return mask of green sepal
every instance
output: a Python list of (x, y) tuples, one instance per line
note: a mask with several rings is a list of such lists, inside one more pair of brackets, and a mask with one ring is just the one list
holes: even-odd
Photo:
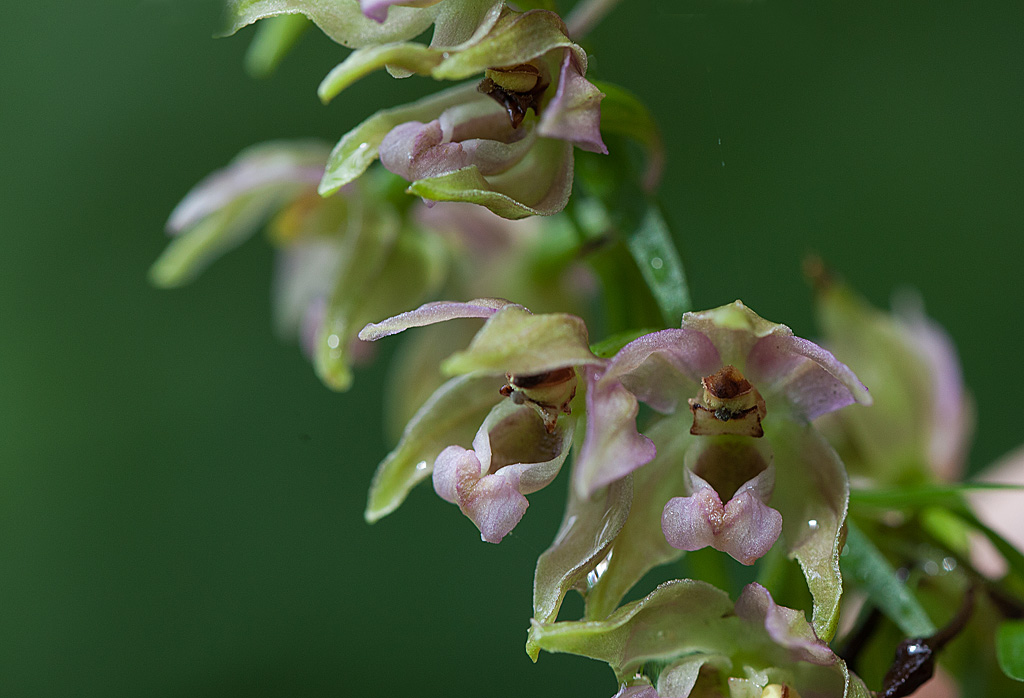
[(842, 578), (839, 561), (842, 542), (842, 525), (846, 518), (849, 488), (846, 472), (834, 450), (811, 425), (799, 424), (785, 418), (773, 419), (769, 418), (762, 424), (773, 451), (776, 474), (775, 488), (770, 504), (783, 515), (783, 536), (789, 556), (795, 558), (803, 571), (813, 599), (812, 623), (817, 636), (826, 642), (831, 641), (837, 629), (842, 591)]
[[(546, 623), (555, 620), (565, 594), (574, 587), (582, 591), (586, 588), (586, 578), (604, 558), (629, 515), (633, 491), (632, 477), (628, 476), (596, 492), (588, 499), (581, 499), (571, 487), (569, 497), (562, 523), (553, 543), (538, 559), (535, 575), (533, 596), (534, 618), (537, 622)], [(536, 648), (531, 657), (536, 658)]]
[(420, 408), (406, 426), (398, 444), (384, 459), (377, 468), (369, 491), (367, 505), (364, 515), (367, 523), (373, 523), (397, 509), (414, 486), (431, 475), (434, 461), (439, 453), (448, 445), (460, 445), (468, 447), (480, 425), (501, 397), (499, 391), (504, 379), (488, 376), (459, 376), (448, 381), (436, 390)]
[(905, 635), (912, 637), (929, 637), (937, 631), (935, 626), (910, 589), (897, 578), (895, 571), (879, 550), (851, 519), (847, 519), (847, 532), (846, 545), (840, 560), (844, 575), (848, 582), (861, 588), (867, 595), (870, 601), (895, 623)]
[(559, 368), (603, 363), (589, 351), (586, 326), (581, 318), (566, 314), (533, 314), (519, 306), (511, 305), (503, 308), (493, 315), (478, 332), (468, 348), (452, 355), (442, 363), (442, 372), (448, 376), (480, 372), (498, 375), (507, 373), (527, 375), (539, 374)]
[(280, 63), (296, 44), (301, 36), (310, 26), (309, 20), (302, 14), (292, 14), (269, 18), (258, 24), (255, 35), (249, 45), (244, 58), (246, 70), (250, 76), (257, 78), (266, 78), (273, 74)]

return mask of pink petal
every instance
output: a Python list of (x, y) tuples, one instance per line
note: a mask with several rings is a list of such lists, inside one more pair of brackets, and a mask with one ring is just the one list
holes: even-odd
[(584, 77), (586, 66), (580, 62), (579, 56), (571, 48), (566, 48), (560, 70), (560, 75), (556, 94), (545, 107), (538, 126), (540, 136), (565, 140), (587, 151), (607, 154), (608, 150), (603, 142), (600, 131), (600, 103), (605, 95)]
[(749, 622), (763, 626), (775, 643), (790, 650), (794, 661), (804, 661), (824, 666), (836, 663), (839, 659), (826, 644), (817, 638), (812, 628), (801, 611), (780, 606), (775, 603), (767, 589), (755, 582), (745, 587), (735, 605), (736, 615)]
[(442, 128), (438, 119), (425, 124), (417, 121), (406, 122), (395, 127), (382, 139), (378, 152), (382, 165), (391, 172), (411, 182), (421, 179), (443, 175), (464, 168), (470, 164), (470, 159), (459, 143), (444, 142)]
[(651, 461), (656, 454), (653, 442), (638, 433), (636, 426), (636, 418), (639, 406), (636, 397), (618, 382), (600, 380), (597, 367), (587, 367), (582, 369), (587, 382), (587, 430), (574, 470), (574, 485), (578, 495), (585, 499), (602, 487), (616, 481)]
[(379, 323), (369, 323), (359, 332), (359, 339), (366, 341), (374, 341), (381, 338), (399, 333), (409, 328), (425, 326), (458, 318), (487, 318), (493, 315), (500, 309), (510, 305), (519, 306), (503, 299), (481, 298), (466, 302), (442, 301), (427, 303), (414, 310), (387, 319)]
[(698, 331), (684, 328), (664, 330), (644, 335), (626, 345), (614, 357), (601, 382), (619, 381), (639, 399), (662, 413), (674, 412), (677, 404), (696, 394), (701, 378), (712, 373), (721, 367), (721, 359), (717, 350), (706, 335)]
[(747, 357), (748, 378), (761, 391), (769, 405), (776, 404), (771, 398), (771, 393), (782, 396), (797, 418), (809, 421), (819, 416), (856, 402), (865, 405), (871, 405), (871, 396), (852, 371), (828, 351), (808, 340), (785, 334), (771, 334), (758, 340)]

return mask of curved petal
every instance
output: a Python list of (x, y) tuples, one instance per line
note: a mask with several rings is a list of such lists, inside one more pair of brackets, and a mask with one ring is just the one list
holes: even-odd
[(679, 402), (695, 395), (702, 377), (709, 375), (721, 367), (722, 361), (718, 351), (707, 336), (696, 330), (684, 328), (664, 330), (644, 335), (624, 346), (613, 358), (602, 379), (602, 383), (617, 380), (639, 399), (664, 414), (674, 412)]
[(603, 564), (610, 546), (619, 533), (629, 514), (633, 491), (632, 479), (627, 476), (587, 499), (579, 498), (571, 488), (563, 520), (554, 541), (538, 559), (534, 581), (533, 599), (534, 617), (540, 623), (554, 622), (564, 597), (570, 588), (579, 588), (585, 579)]
[(385, 136), (380, 145), (379, 152), (381, 163), (387, 170), (409, 181), (442, 175), (469, 166), (470, 162), (468, 155), (458, 143), (442, 142), (443, 136), (439, 121), (435, 120), (426, 124), (416, 121), (408, 122), (395, 127)]
[(524, 495), (537, 491), (551, 482), (558, 473), (568, 454), (573, 432), (572, 422), (564, 423), (552, 434), (547, 431), (542, 420), (532, 408), (506, 400), (495, 406), (484, 421), (474, 440), (474, 451), (466, 451), (458, 447), (447, 449), (440, 454), (435, 465), (435, 490), (444, 498), (454, 497), (463, 513), (477, 525), (485, 542), (498, 543), (521, 519), (529, 505)]
[(637, 432), (636, 421), (639, 406), (635, 397), (618, 382), (605, 382), (598, 379), (599, 373), (595, 367), (585, 371), (586, 382), (587, 426), (585, 438), (574, 468), (573, 484), (576, 494), (583, 498), (589, 497), (595, 491), (629, 474), (652, 460), (656, 452), (652, 441)]
[(757, 583), (747, 584), (736, 603), (735, 612), (740, 618), (763, 627), (775, 643), (790, 650), (793, 661), (804, 661), (821, 665), (829, 665), (836, 662), (837, 657), (828, 646), (818, 638), (800, 611), (779, 606), (775, 603), (767, 589)]
[(521, 306), (510, 304), (499, 309), (483, 326), (467, 349), (452, 355), (442, 365), (442, 371), (448, 375), (479, 372), (533, 375), (571, 366), (598, 365), (604, 362), (589, 351), (587, 328), (581, 318), (566, 314), (544, 314), (534, 315)]
[(584, 77), (586, 70), (586, 60), (581, 62), (576, 52), (565, 48), (556, 94), (545, 106), (538, 125), (538, 132), (541, 136), (565, 140), (587, 151), (607, 154), (608, 150), (601, 137), (600, 127), (601, 119), (600, 104), (605, 95)]
[(368, 523), (373, 523), (397, 509), (414, 486), (431, 475), (433, 463), (444, 448), (452, 444), (469, 444), (480, 423), (501, 398), (499, 391), (502, 381), (490, 376), (479, 377), (459, 376), (448, 381), (435, 391), (408, 423), (397, 446), (384, 459), (377, 468), (369, 491), (365, 517)]
[(849, 489), (846, 471), (836, 453), (813, 427), (799, 424), (789, 419), (769, 419), (765, 421), (765, 438), (769, 440), (774, 454), (776, 481), (772, 502), (783, 517), (783, 535), (788, 553), (798, 561), (804, 573), (814, 601), (813, 626), (819, 638), (829, 642), (835, 633), (842, 590), (842, 579), (839, 566), (841, 529), (846, 517)]
[(772, 398), (772, 393), (784, 398), (791, 412), (796, 418), (808, 421), (856, 402), (865, 405), (871, 405), (871, 396), (853, 372), (826, 350), (808, 340), (789, 335), (774, 334), (762, 338), (753, 346), (747, 358), (748, 378), (759, 386), (767, 401), (777, 404)]
[(421, 327), (459, 318), (489, 318), (503, 308), (509, 306), (520, 308), (523, 312), (530, 313), (524, 308), (504, 299), (482, 298), (466, 302), (446, 301), (439, 301), (427, 303), (414, 310), (403, 313), (377, 323), (367, 324), (359, 333), (359, 338), (364, 341), (373, 341), (402, 332), (413, 327)]
[(442, 0), (359, 0), (360, 8), (363, 14), (367, 17), (379, 23), (383, 23), (387, 17), (389, 7), (393, 5), (401, 5), (407, 7), (428, 7), (436, 4)]

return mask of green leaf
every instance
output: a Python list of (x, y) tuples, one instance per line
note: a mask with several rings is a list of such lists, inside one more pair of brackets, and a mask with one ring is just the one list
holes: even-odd
[(998, 663), (1005, 675), (1015, 680), (1024, 682), (1024, 621), (1020, 620), (1005, 621), (998, 626), (996, 638), (996, 648)]
[(504, 379), (488, 376), (459, 376), (448, 381), (435, 391), (408, 423), (397, 446), (385, 457), (376, 470), (369, 492), (365, 516), (366, 522), (373, 523), (397, 509), (414, 486), (431, 475), (434, 461), (439, 453), (449, 445), (469, 446), (478, 428), (492, 408), (501, 398), (499, 391)]
[(911, 591), (897, 578), (894, 570), (879, 550), (852, 520), (848, 519), (846, 546), (841, 558), (841, 563), (846, 579), (862, 588), (874, 604), (899, 627), (905, 635), (913, 637), (927, 637), (936, 633), (936, 628)]
[(678, 327), (684, 313), (693, 309), (682, 263), (662, 214), (656, 205), (651, 205), (636, 230), (627, 236), (627, 245), (643, 276), (658, 304), (667, 327)]
[(283, 59), (310, 25), (306, 17), (300, 13), (269, 18), (257, 26), (256, 33), (249, 46), (245, 55), (245, 68), (250, 75), (257, 78), (265, 78), (271, 75)]
[(961, 508), (966, 506), (962, 495), (971, 492), (991, 490), (1024, 490), (1024, 486), (1016, 485), (968, 482), (968, 483), (903, 486), (898, 488), (865, 490), (861, 489), (852, 490), (850, 494), (850, 504), (858, 506), (902, 510), (938, 506)]
[(640, 144), (647, 153), (647, 165), (643, 178), (643, 186), (649, 192), (656, 188), (664, 168), (664, 147), (660, 130), (647, 107), (634, 95), (625, 89), (614, 84), (601, 81), (592, 82), (606, 96), (601, 104), (601, 121), (600, 126), (602, 133), (623, 136)]

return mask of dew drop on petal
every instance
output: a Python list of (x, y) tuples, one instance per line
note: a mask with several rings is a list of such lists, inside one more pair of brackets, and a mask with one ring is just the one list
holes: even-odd
[(416, 464), (415, 469), (417, 472), (421, 472), (427, 469), (427, 465), (426, 461), (420, 461), (420, 462)]
[(952, 557), (945, 557), (942, 562), (942, 567), (946, 572), (950, 572), (954, 570), (957, 566), (956, 560)]
[(339, 336), (335, 334), (331, 334), (327, 339), (328, 346), (332, 349), (336, 349), (340, 344), (340, 340)]
[(808, 527), (813, 531), (817, 531), (819, 527), (819, 523), (816, 519), (812, 519), (807, 522)]
[(659, 257), (653, 257), (650, 262), (651, 266), (656, 270), (660, 270), (663, 266), (663, 260)]

